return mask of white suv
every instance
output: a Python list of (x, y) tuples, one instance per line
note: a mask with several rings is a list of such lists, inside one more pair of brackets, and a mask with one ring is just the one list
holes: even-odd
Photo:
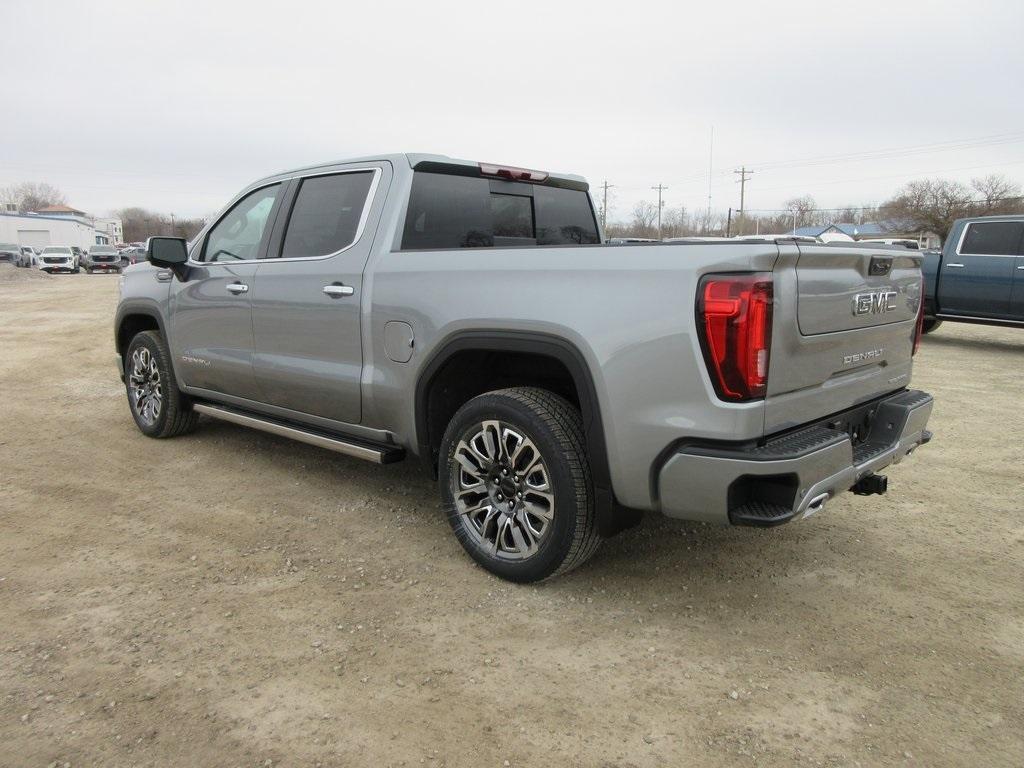
[(47, 246), (37, 258), (36, 262), (39, 269), (50, 273), (59, 272), (79, 273), (79, 267), (72, 249), (66, 246)]

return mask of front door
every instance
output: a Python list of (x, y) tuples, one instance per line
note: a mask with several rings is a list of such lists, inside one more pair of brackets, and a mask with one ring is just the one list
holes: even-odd
[(265, 250), (281, 195), (281, 184), (275, 184), (251, 192), (238, 201), (215, 225), (196, 249), (185, 281), (173, 280), (171, 289), (170, 342), (180, 382), (187, 387), (249, 399), (259, 399), (252, 366), (253, 343), (251, 298), (254, 292), (258, 258)]
[(1006, 318), (1010, 312), (1011, 289), (1015, 272), (1015, 263), (1024, 228), (1024, 222), (1016, 221), (970, 222), (966, 227), (960, 242), (952, 255), (943, 256), (939, 284), (939, 306), (942, 312), (977, 317)]
[(382, 197), (373, 193), (381, 187), (386, 168), (361, 166), (298, 179), (288, 215), (282, 214), (270, 242), (267, 258), (260, 263), (257, 275), (258, 288), (253, 295), (254, 370), (263, 403), (334, 421), (355, 424), (361, 421), (360, 381), (362, 366), (360, 319), (363, 269), (367, 261)]

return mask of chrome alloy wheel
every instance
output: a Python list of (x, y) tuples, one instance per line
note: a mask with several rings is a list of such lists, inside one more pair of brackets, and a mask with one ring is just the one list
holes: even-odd
[(498, 421), (484, 421), (468, 430), (455, 448), (452, 483), (454, 502), (466, 531), (484, 551), (500, 559), (523, 560), (535, 554), (551, 527), (555, 510), (555, 499), (543, 457), (533, 441), (509, 425)]
[(145, 347), (139, 347), (132, 353), (129, 376), (129, 388), (131, 404), (138, 418), (147, 425), (153, 425), (160, 416), (163, 400), (160, 372), (153, 354)]

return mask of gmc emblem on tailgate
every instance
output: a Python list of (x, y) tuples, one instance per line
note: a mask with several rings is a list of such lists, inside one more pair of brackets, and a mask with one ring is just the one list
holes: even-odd
[(873, 314), (882, 314), (895, 309), (898, 292), (892, 289), (856, 294), (852, 303), (852, 312), (854, 316)]

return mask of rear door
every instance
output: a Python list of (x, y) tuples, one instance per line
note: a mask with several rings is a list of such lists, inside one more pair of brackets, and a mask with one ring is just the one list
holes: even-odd
[(1024, 320), (1024, 241), (1022, 241), (1022, 247), (1019, 255), (1015, 260), (1015, 266), (1012, 289), (1011, 290), (1010, 313), (1011, 319)]
[(259, 255), (265, 251), (280, 202), (282, 184), (273, 184), (247, 193), (220, 218), (193, 252), (187, 281), (172, 280), (170, 302), (171, 348), (180, 378), (186, 386), (248, 399), (259, 399), (252, 366), (253, 346), (251, 299)]
[(943, 314), (949, 313), (977, 317), (1009, 317), (1014, 273), (1024, 229), (1024, 221), (991, 221), (987, 222), (971, 222), (966, 225), (953, 252), (942, 259), (939, 280), (939, 306)]
[(360, 379), (362, 370), (361, 313), (363, 274), (390, 174), (390, 166), (383, 163), (352, 166), (299, 179), (275, 230), (266, 258), (260, 263), (257, 278), (258, 287), (253, 296), (254, 370), (263, 403), (342, 423), (359, 423), (361, 419)]
[(775, 304), (766, 407), (765, 431), (769, 434), (834, 413), (907, 386), (910, 378), (912, 350), (921, 291), (921, 253), (898, 247), (867, 247), (849, 244), (782, 244), (774, 276)]

